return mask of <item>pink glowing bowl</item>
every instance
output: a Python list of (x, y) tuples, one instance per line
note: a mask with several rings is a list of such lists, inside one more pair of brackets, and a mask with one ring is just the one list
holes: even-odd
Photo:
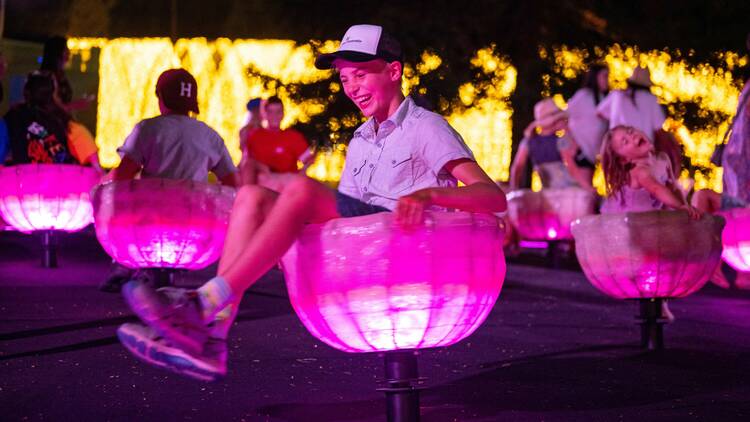
[(722, 255), (725, 261), (729, 264), (736, 270), (742, 272), (750, 272), (750, 208), (738, 208), (718, 213), (726, 219), (726, 226), (722, 234), (722, 240), (724, 248)]
[(594, 213), (596, 198), (594, 194), (579, 188), (572, 187), (559, 189), (544, 189), (538, 192), (534, 192), (528, 189), (516, 190), (508, 194), (508, 215), (511, 222), (523, 240), (541, 240), (545, 241), (558, 240), (567, 240), (572, 238), (570, 228), (571, 223), (578, 218)]
[(504, 229), (494, 216), (467, 213), (429, 212), (425, 225), (407, 232), (395, 224), (391, 212), (352, 218), (336, 219), (320, 225), (309, 225), (282, 260), (291, 303), (305, 326), (316, 337), (333, 347), (346, 352), (364, 352), (427, 348), (450, 345), (468, 336), (482, 324), (496, 302), (502, 286), (506, 268), (502, 248)]
[(204, 268), (217, 260), (220, 256), (226, 234), (229, 217), (235, 195), (235, 188), (187, 180), (141, 179), (140, 180), (120, 181), (97, 186), (92, 193), (96, 233), (100, 242), (109, 255), (119, 263), (130, 268), (162, 268), (194, 270)]
[(0, 211), (4, 220), (15, 229), (24, 232), (44, 230), (58, 230), (71, 232), (79, 230), (92, 222), (92, 208), (89, 195), (91, 188), (98, 183), (100, 177), (93, 168), (75, 165), (55, 164), (25, 164), (0, 168)]
[(576, 254), (587, 278), (594, 286), (609, 296), (620, 299), (651, 298), (675, 298), (687, 296), (699, 290), (709, 279), (720, 262), (722, 250), (721, 237), (724, 220), (720, 217), (705, 215), (701, 220), (691, 220), (685, 212), (671, 211), (651, 211), (647, 212), (605, 214), (584, 217), (573, 223), (572, 230), (576, 245)]

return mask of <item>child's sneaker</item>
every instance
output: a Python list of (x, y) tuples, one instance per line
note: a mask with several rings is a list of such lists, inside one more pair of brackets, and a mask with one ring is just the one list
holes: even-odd
[(139, 318), (158, 333), (180, 348), (193, 355), (200, 355), (204, 345), (208, 339), (208, 328), (202, 317), (201, 304), (196, 292), (185, 289), (169, 287), (156, 290), (143, 283), (136, 281), (131, 281), (124, 285), (122, 291), (126, 301), (130, 307)]
[(227, 349), (226, 340), (215, 338), (209, 338), (203, 348), (203, 352), (198, 355), (192, 355), (173, 345), (151, 328), (141, 324), (127, 323), (118, 327), (117, 334), (120, 342), (136, 357), (152, 365), (170, 370), (179, 374), (205, 381), (214, 381), (226, 375)]

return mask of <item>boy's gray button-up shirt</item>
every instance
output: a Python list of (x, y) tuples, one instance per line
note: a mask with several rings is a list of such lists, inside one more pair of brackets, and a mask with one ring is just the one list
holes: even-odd
[(458, 181), (442, 167), (450, 161), (463, 158), (475, 161), (472, 153), (461, 137), (448, 123), (443, 117), (416, 105), (411, 98), (407, 97), (394, 114), (381, 123), (376, 133), (374, 119), (371, 118), (357, 129), (349, 145), (343, 172), (338, 188), (340, 192), (369, 204), (382, 206), (393, 210), (399, 198), (417, 190), (430, 187), (455, 187)]

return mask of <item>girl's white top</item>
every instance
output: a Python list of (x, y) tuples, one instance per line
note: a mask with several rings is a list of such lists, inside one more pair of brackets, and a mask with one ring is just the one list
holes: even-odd
[(609, 129), (622, 125), (635, 127), (645, 133), (648, 138), (653, 142), (655, 130), (661, 129), (666, 117), (655, 96), (649, 92), (644, 90), (639, 90), (635, 91), (635, 95), (632, 99), (630, 95), (630, 90), (617, 90), (612, 92), (599, 103), (597, 110), (598, 114), (609, 121)]
[(607, 121), (601, 118), (597, 114), (597, 105), (595, 101), (594, 93), (589, 88), (583, 88), (578, 90), (568, 102), (568, 106), (567, 111), (569, 116), (568, 127), (583, 153), (590, 162), (595, 163), (599, 151), (603, 136), (607, 129)]

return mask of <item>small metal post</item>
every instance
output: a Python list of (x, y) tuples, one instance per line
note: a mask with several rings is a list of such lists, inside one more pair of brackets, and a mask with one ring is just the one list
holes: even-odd
[(150, 268), (144, 270), (142, 281), (147, 283), (151, 283), (153, 288), (159, 288), (169, 286), (174, 286), (174, 282), (176, 277), (176, 270), (171, 268)]
[(662, 314), (662, 308), (663, 298), (643, 298), (639, 300), (639, 314), (636, 319), (641, 326), (641, 347), (650, 350), (663, 350), (664, 346), (663, 333), (663, 325), (666, 321)]
[(559, 240), (551, 240), (547, 242), (547, 263), (550, 268), (555, 269), (560, 269), (562, 262), (562, 252)]
[(392, 351), (384, 353), (386, 379), (388, 386), (377, 390), (385, 392), (387, 409), (387, 421), (392, 422), (416, 422), (420, 421), (419, 396), (419, 390), (411, 385), (411, 381), (418, 379), (418, 370), (416, 352), (411, 351)]
[(43, 268), (57, 268), (57, 258), (56, 253), (57, 239), (53, 230), (46, 230), (42, 232), (42, 244), (43, 248), (42, 263)]

